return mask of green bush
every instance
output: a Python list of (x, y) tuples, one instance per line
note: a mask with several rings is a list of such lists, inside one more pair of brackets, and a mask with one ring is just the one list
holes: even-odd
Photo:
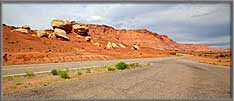
[(89, 68), (87, 68), (86, 71), (86, 73), (91, 73), (91, 69)]
[(120, 70), (123, 70), (127, 68), (129, 66), (124, 62), (120, 62), (116, 64), (116, 68)]
[(52, 69), (51, 72), (52, 75), (58, 75), (58, 71), (56, 69)]
[(24, 76), (30, 77), (36, 75), (32, 72), (26, 72), (26, 75)]
[(65, 71), (59, 71), (59, 75), (60, 77), (66, 79), (71, 77), (68, 75), (68, 70), (63, 70)]
[(108, 71), (115, 71), (117, 69), (113, 67), (108, 67), (108, 69), (107, 67)]

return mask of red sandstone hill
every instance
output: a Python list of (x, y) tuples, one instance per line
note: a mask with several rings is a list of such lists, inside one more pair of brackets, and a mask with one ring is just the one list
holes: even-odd
[(112, 27), (104, 25), (100, 25), (88, 24), (89, 30), (90, 30), (89, 33), (90, 35), (96, 38), (99, 38), (106, 41), (111, 40), (115, 42), (127, 44), (125, 45), (130, 45), (136, 44), (140, 46), (141, 47), (147, 47), (155, 49), (164, 50), (170, 50), (189, 51), (209, 51), (212, 49), (205, 45), (185, 44), (179, 44), (175, 42), (169, 38), (165, 35), (161, 35), (157, 33), (149, 31), (150, 30), (144, 29), (131, 30), (119, 29), (115, 29)]
[[(18, 27), (3, 25), (3, 65), (12, 64), (23, 64), (40, 63), (61, 62), (78, 61), (101, 60), (111, 59), (130, 58), (139, 58), (154, 57), (169, 56), (172, 51), (176, 51), (180, 52), (187, 51), (209, 51), (212, 49), (205, 45), (180, 44), (176, 43), (165, 35), (161, 35), (157, 33), (151, 32), (145, 29), (131, 30), (119, 29), (115, 29), (112, 27), (104, 25), (82, 24), (88, 26), (89, 30), (88, 34), (91, 36), (91, 42), (88, 42), (81, 37), (77, 37), (77, 35), (73, 33), (67, 33), (68, 38), (69, 36), (69, 41), (65, 41), (60, 38), (52, 39), (45, 37), (41, 37), (41, 38), (33, 36), (36, 32), (36, 30), (30, 30), (28, 34), (12, 31)], [(121, 44), (127, 48), (116, 47), (110, 48), (106, 48), (109, 41), (118, 45)], [(137, 50), (132, 49), (133, 45), (137, 45), (141, 48)], [(46, 30), (48, 33), (52, 33), (54, 31), (52, 30)], [(98, 47), (96, 43), (99, 43)]]

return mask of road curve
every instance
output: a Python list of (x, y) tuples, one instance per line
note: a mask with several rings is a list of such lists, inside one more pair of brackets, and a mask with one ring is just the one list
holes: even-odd
[(206, 64), (183, 60), (169, 59), (170, 60), (158, 61), (151, 61), (152, 65), (148, 67), (129, 70), (120, 71), (111, 73), (106, 73), (98, 75), (84, 79), (78, 80), (71, 80), (50, 85), (42, 87), (31, 88), (15, 92), (10, 94), (4, 95), (4, 98), (172, 98), (170, 99), (177, 98), (230, 98), (230, 70), (227, 68), (220, 68), (221, 66)]

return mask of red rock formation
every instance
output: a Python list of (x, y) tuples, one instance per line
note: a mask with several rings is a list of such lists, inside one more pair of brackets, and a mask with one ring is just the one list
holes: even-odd
[[(23, 34), (19, 32), (12, 32), (12, 30), (19, 27), (3, 25), (3, 57), (4, 59), (3, 64), (19, 64), (38, 63), (61, 62), (77, 61), (98, 60), (114, 59), (127, 58), (138, 58), (151, 57), (166, 56), (170, 55), (170, 51), (186, 52), (188, 53), (194, 51), (210, 51), (210, 48), (206, 45), (180, 44), (176, 43), (165, 35), (161, 35), (157, 33), (152, 32), (146, 29), (129, 30), (121, 29), (116, 29), (107, 25), (103, 25), (85, 24), (89, 29), (88, 33), (91, 37), (91, 42), (86, 42), (85, 38), (79, 37), (75, 37), (78, 35), (71, 32), (66, 34), (71, 41), (64, 41), (57, 39), (49, 39), (45, 37), (38, 38), (40, 37), (31, 36), (36, 34), (37, 30), (31, 30), (32, 35), (28, 34)], [(105, 48), (108, 42), (116, 43), (116, 45), (123, 44), (126, 48), (119, 47), (113, 48)], [(140, 50), (135, 50), (131, 49), (135, 45), (139, 46)], [(53, 30), (44, 30), (48, 33), (53, 33)]]
[(175, 42), (169, 38), (165, 35), (161, 35), (157, 33), (152, 32), (146, 29), (129, 30), (121, 29), (115, 29), (112, 27), (104, 25), (98, 25), (88, 24), (89, 30), (90, 31), (89, 33), (92, 37), (99, 38), (106, 41), (113, 41), (116, 43), (123, 43), (127, 45), (131, 46), (135, 44), (139, 45), (141, 47), (148, 47), (156, 49), (165, 50), (165, 49), (170, 50), (189, 51), (209, 51), (212, 49), (205, 45), (185, 44), (179, 44)]

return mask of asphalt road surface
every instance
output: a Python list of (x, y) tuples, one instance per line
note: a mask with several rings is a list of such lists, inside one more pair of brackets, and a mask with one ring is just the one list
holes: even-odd
[(122, 61), (129, 63), (134, 62), (142, 63), (154, 61), (154, 62), (159, 61), (168, 60), (173, 59), (180, 58), (188, 56), (189, 55), (186, 55), (178, 57), (173, 57), (155, 58), (144, 58), (128, 59), (110, 60), (104, 60), (92, 61), (74, 62), (67, 62), (55, 63), (37, 64), (29, 64), (17, 65), (13, 65), (3, 66), (2, 71), (2, 75), (5, 76), (19, 75), (23, 75), (27, 72), (32, 72), (36, 73), (49, 72), (53, 69), (66, 69), (66, 68), (70, 69), (74, 69), (90, 67), (101, 66), (115, 64)]
[(11, 94), (4, 96), (6, 98), (69, 98), (108, 98), (169, 98), (173, 99), (174, 98), (230, 98), (230, 72), (229, 68), (224, 68), (220, 66), (200, 63), (182, 60), (177, 60), (172, 58), (158, 61), (155, 60), (149, 61), (152, 65), (148, 67), (128, 70), (118, 71), (111, 73), (106, 73), (94, 76), (79, 80), (71, 80), (50, 85), (41, 87), (31, 88), (15, 92)]

